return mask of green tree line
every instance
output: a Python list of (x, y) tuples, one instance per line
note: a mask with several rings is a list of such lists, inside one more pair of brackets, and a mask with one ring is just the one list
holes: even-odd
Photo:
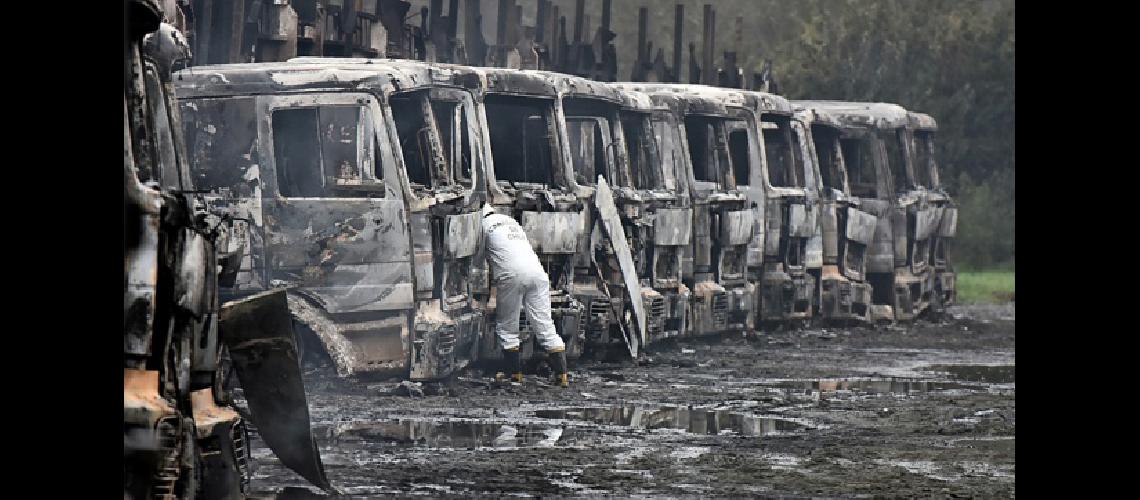
[[(619, 62), (619, 79), (628, 79), (637, 54), (637, 9), (648, 6), (648, 39), (664, 51), (666, 61), (672, 62), (674, 4), (685, 4), (683, 78), (687, 75), (689, 42), (695, 42), (699, 58), (702, 29), (702, 5), (710, 2), (716, 11), (716, 61), (719, 66), (724, 51), (736, 50), (736, 16), (742, 16), (738, 60), (747, 74), (761, 69), (766, 59), (771, 59), (780, 94), (793, 99), (826, 99), (891, 102), (935, 116), (940, 128), (937, 154), (944, 183), (960, 204), (958, 236), (952, 247), (952, 259), (964, 268), (1014, 267), (1015, 179), (1014, 0), (773, 0), (613, 1), (612, 23)], [(586, 0), (593, 28), (600, 22), (601, 0)], [(558, 1), (562, 13), (573, 13), (573, 0)]]

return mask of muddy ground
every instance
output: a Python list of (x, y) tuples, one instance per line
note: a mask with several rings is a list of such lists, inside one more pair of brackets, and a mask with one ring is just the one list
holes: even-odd
[[(1015, 460), (1014, 307), (1010, 305), (956, 307), (949, 321), (883, 329), (816, 329), (681, 340), (657, 347), (638, 366), (583, 362), (572, 371), (569, 390), (551, 386), (545, 377), (530, 375), (523, 385), (497, 385), (479, 373), (468, 373), (447, 384), (402, 388), (390, 383), (340, 385), (311, 372), (308, 380), (314, 428), (330, 480), (352, 497), (426, 495), (436, 497), (482, 496), (855, 497), (1014, 497)], [(282, 466), (255, 436), (253, 494), (259, 498), (312, 498), (304, 480)]]

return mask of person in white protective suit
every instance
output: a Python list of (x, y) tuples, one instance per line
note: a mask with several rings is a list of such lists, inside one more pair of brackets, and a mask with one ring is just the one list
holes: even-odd
[[(551, 317), (551, 308), (549, 278), (520, 225), (510, 216), (498, 213), (488, 204), (484, 204), (482, 230), (487, 259), (492, 271), (492, 280), (497, 290), (495, 332), (504, 351), (504, 358), (515, 382), (522, 382), (522, 372), (519, 348), (519, 321), (520, 309), (524, 309), (529, 322), (540, 345), (549, 355), (550, 363), (561, 386), (568, 387), (568, 373), (565, 355), (565, 344), (557, 333)], [(496, 378), (505, 378), (504, 373)]]

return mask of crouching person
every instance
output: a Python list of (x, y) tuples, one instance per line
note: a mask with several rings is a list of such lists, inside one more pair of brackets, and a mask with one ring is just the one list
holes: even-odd
[[(492, 271), (492, 280), (497, 290), (497, 306), (495, 332), (504, 351), (504, 359), (514, 381), (522, 383), (522, 369), (519, 348), (519, 319), (520, 309), (525, 309), (528, 320), (540, 345), (549, 355), (551, 365), (561, 387), (568, 387), (568, 374), (564, 342), (557, 333), (551, 317), (549, 278), (520, 225), (510, 216), (496, 213), (490, 205), (484, 205), (482, 227), (486, 255)], [(505, 374), (501, 373), (496, 378), (505, 378)]]

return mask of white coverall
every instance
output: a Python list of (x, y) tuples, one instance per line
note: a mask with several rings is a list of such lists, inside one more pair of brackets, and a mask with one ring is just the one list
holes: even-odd
[(517, 349), (520, 343), (518, 332), (520, 308), (525, 306), (528, 320), (541, 347), (548, 352), (565, 351), (565, 344), (557, 333), (551, 318), (549, 284), (549, 279), (522, 228), (512, 217), (503, 214), (493, 213), (483, 218), (482, 226), (487, 258), (492, 267), (495, 285), (497, 289), (497, 303), (495, 331), (503, 350)]

